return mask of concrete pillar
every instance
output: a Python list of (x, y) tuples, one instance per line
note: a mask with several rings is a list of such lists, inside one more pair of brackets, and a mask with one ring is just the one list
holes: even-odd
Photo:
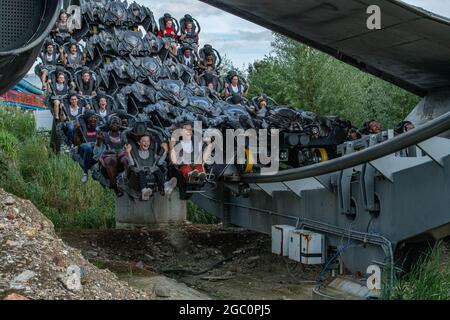
[(217, 190), (218, 190), (217, 195), (219, 195), (219, 198), (222, 204), (220, 208), (220, 216), (222, 220), (223, 225), (226, 227), (230, 227), (232, 226), (231, 221), (231, 216), (230, 207), (223, 204), (229, 202), (230, 198), (230, 190), (223, 185), (224, 184), (219, 184)]
[(116, 200), (116, 229), (130, 229), (142, 227), (151, 227), (155, 228), (171, 224), (176, 224), (185, 222), (187, 218), (187, 202), (180, 200), (179, 193), (174, 191), (170, 198), (161, 196), (160, 194), (156, 194), (148, 201), (144, 202), (135, 200), (130, 198), (126, 195)]

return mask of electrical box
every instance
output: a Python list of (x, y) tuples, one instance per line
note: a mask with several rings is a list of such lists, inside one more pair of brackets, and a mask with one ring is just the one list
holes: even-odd
[(38, 131), (48, 131), (48, 132), (52, 131), (53, 122), (53, 118), (54, 118), (52, 114), (49, 110), (45, 110), (41, 111), (36, 111), (34, 112), (35, 116), (35, 126)]
[(290, 232), (289, 237), (289, 258), (294, 261), (301, 262), (301, 237), (303, 230), (294, 230)]
[(301, 235), (301, 263), (307, 265), (317, 265), (325, 263), (325, 259), (324, 250), (325, 247), (324, 242), (324, 235), (307, 231), (303, 231)]
[(272, 253), (282, 256), (289, 256), (289, 234), (290, 232), (295, 230), (295, 227), (286, 225), (279, 225), (277, 226), (273, 226), (272, 229)]
[(291, 230), (289, 234), (289, 258), (293, 260), (301, 263), (305, 265), (317, 265), (325, 263), (324, 247), (324, 239), (323, 235), (308, 231), (304, 230)]

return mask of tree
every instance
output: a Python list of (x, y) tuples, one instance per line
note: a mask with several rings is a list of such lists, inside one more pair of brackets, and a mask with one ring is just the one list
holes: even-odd
[(264, 93), (270, 96), (280, 104), (287, 105), (324, 115), (335, 115), (351, 120), (355, 125), (359, 125), (368, 120), (374, 118), (382, 122), (384, 127), (393, 127), (405, 118), (410, 111), (419, 101), (418, 97), (384, 81), (337, 60), (330, 56), (280, 35), (274, 34), (275, 39), (272, 44), (273, 53), (265, 58), (250, 65), (247, 71), (252, 95)]

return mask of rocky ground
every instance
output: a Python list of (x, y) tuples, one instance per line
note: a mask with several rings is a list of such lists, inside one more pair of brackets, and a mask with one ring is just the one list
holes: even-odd
[(131, 231), (117, 230), (74, 232), (66, 232), (60, 235), (66, 242), (82, 251), (83, 255), (99, 268), (106, 268), (118, 274), (120, 278), (135, 287), (153, 291), (159, 299), (311, 299), (316, 277), (321, 272), (319, 267), (304, 267), (285, 258), (276, 256), (271, 253), (271, 240), (268, 236), (233, 228), (225, 228), (221, 225), (203, 226), (185, 224), (158, 230), (147, 230)]
[(154, 296), (152, 292), (148, 292), (130, 287), (127, 283), (123, 282), (113, 273), (107, 270), (100, 270), (85, 259), (79, 250), (71, 248), (62, 241), (56, 234), (52, 223), (39, 212), (32, 203), (16, 198), (0, 189), (0, 299), (20, 300), (25, 299), (45, 299), (49, 300), (58, 299), (102, 300), (127, 299), (152, 299)]
[(272, 254), (270, 237), (240, 229), (225, 228), (221, 225), (205, 226), (187, 224), (155, 230), (133, 230), (75, 231), (56, 234), (52, 223), (39, 212), (33, 204), (8, 194), (0, 189), (0, 299), (20, 300), (25, 299), (76, 299), (87, 300), (120, 299), (171, 299), (184, 300), (207, 299), (311, 299), (315, 280), (321, 268), (304, 268), (289, 260)]

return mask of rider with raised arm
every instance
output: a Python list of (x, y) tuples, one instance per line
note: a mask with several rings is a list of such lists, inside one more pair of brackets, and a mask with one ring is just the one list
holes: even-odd
[[(173, 165), (180, 166), (179, 171), (187, 183), (191, 183), (206, 182), (207, 177), (204, 165), (210, 157), (212, 153), (212, 143), (210, 139), (199, 142), (197, 146), (195, 146), (194, 139), (193, 128), (191, 124), (187, 123), (181, 127), (181, 139), (176, 141), (175, 137), (171, 139), (170, 152), (170, 159)], [(203, 151), (203, 143), (206, 143), (207, 147)], [(197, 147), (198, 149), (198, 159), (195, 155)]]
[[(138, 141), (138, 149), (133, 148), (132, 144), (126, 144), (125, 149), (129, 166), (134, 167), (139, 181), (139, 186), (141, 193), (142, 201), (148, 201), (157, 190), (158, 187), (162, 194), (169, 196), (177, 186), (177, 179), (173, 178), (167, 182), (165, 173), (161, 170), (162, 160), (166, 157), (164, 156), (158, 159), (158, 155), (155, 153), (155, 149), (152, 145), (152, 140), (150, 134), (143, 134)], [(167, 143), (163, 143), (161, 146), (166, 156), (168, 154), (169, 150)]]

